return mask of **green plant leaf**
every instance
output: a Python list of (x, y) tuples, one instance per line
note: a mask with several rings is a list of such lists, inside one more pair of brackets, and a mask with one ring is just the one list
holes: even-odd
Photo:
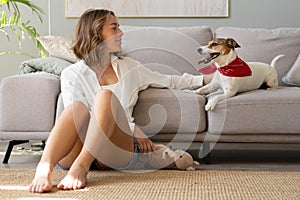
[[(10, 43), (11, 40), (10, 35), (7, 31), (6, 29), (10, 29), (14, 34), (17, 38), (20, 48), (22, 44), (22, 39), (23, 41), (26, 36), (30, 39), (31, 39), (35, 42), (37, 47), (39, 50), (41, 56), (45, 58), (46, 54), (45, 50), (41, 44), (37, 39), (38, 35), (39, 36), (35, 28), (35, 27), (30, 25), (30, 20), (25, 21), (27, 22), (22, 22), (21, 19), (21, 14), (19, 9), (18, 4), (22, 4), (28, 7), (32, 10), (32, 12), (36, 14), (41, 22), (42, 22), (42, 17), (44, 13), (43, 9), (32, 3), (31, 1), (27, 0), (0, 0), (0, 7), (5, 4), (7, 8), (9, 11), (13, 10), (13, 15), (9, 16), (8, 18), (7, 13), (5, 10), (2, 11), (0, 21), (0, 33), (4, 34), (6, 38), (7, 38)], [(0, 55), (5, 55), (6, 53), (1, 51), (0, 50)], [(7, 53), (7, 54), (15, 53), (12, 51)], [(15, 54), (20, 54), (16, 50)], [(20, 53), (24, 55), (28, 55), (29, 54), (22, 53)]]
[(13, 54), (17, 54), (24, 55), (31, 58), (35, 58), (35, 56), (28, 54), (18, 51), (6, 51), (4, 52), (0, 51), (0, 56), (3, 55)]
[(8, 10), (11, 10), (10, 7), (11, 4), (15, 12), (19, 15), (21, 15), (18, 7), (18, 3), (21, 4), (22, 4), (28, 7), (32, 10), (32, 12), (36, 14), (41, 22), (43, 21), (42, 18), (43, 20), (42, 16), (45, 14), (43, 9), (35, 4), (28, 0), (0, 0), (0, 7), (2, 4), (6, 4), (8, 8)]

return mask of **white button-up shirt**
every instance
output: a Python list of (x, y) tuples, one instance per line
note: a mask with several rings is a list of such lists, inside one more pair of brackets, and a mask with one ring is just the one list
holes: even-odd
[(203, 75), (196, 76), (185, 73), (181, 76), (175, 75), (167, 75), (152, 71), (139, 62), (128, 57), (123, 57), (119, 58), (112, 56), (112, 66), (118, 78), (118, 83), (113, 85), (112, 87), (106, 86), (101, 87), (95, 72), (86, 65), (82, 60), (64, 69), (61, 75), (61, 89), (64, 106), (65, 107), (77, 101), (81, 102), (87, 106), (91, 112), (94, 102), (94, 98), (98, 92), (104, 89), (110, 89), (118, 98), (126, 114), (130, 128), (133, 132), (135, 124), (134, 123), (134, 118), (132, 117), (133, 109), (138, 99), (138, 92), (149, 87), (180, 89), (193, 89), (202, 86), (203, 80)]

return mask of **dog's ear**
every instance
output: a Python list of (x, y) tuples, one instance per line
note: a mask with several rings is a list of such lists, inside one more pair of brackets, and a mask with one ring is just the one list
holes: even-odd
[(234, 39), (230, 38), (229, 38), (227, 39), (226, 40), (226, 45), (230, 48), (234, 48), (232, 49), (236, 48), (240, 48), (240, 46)]

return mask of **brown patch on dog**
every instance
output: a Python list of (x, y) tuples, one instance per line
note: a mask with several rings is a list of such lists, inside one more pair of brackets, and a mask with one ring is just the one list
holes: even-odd
[(230, 38), (228, 38), (227, 40), (226, 38), (226, 43), (229, 48), (234, 48), (232, 49), (236, 48), (240, 48), (240, 46), (234, 39)]
[(224, 38), (216, 38), (208, 43), (208, 48), (213, 49), (217, 51), (222, 55), (225, 55), (229, 53), (231, 49), (238, 48), (241, 46), (233, 39), (231, 38), (226, 39)]

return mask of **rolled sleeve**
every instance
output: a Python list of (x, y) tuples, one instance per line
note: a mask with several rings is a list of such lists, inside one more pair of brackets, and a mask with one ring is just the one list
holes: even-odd
[(129, 126), (132, 134), (134, 135), (135, 125), (135, 123), (131, 122), (129, 122)]
[(186, 73), (185, 72), (182, 76), (184, 77), (190, 86), (194, 89), (198, 88), (203, 86), (203, 75), (193, 75)]
[(83, 92), (82, 88), (79, 83), (76, 75), (70, 70), (68, 70), (66, 69), (62, 71), (61, 76), (61, 88), (62, 96), (64, 107), (66, 107), (71, 104), (75, 102), (80, 102), (84, 104), (88, 107), (88, 103)]

